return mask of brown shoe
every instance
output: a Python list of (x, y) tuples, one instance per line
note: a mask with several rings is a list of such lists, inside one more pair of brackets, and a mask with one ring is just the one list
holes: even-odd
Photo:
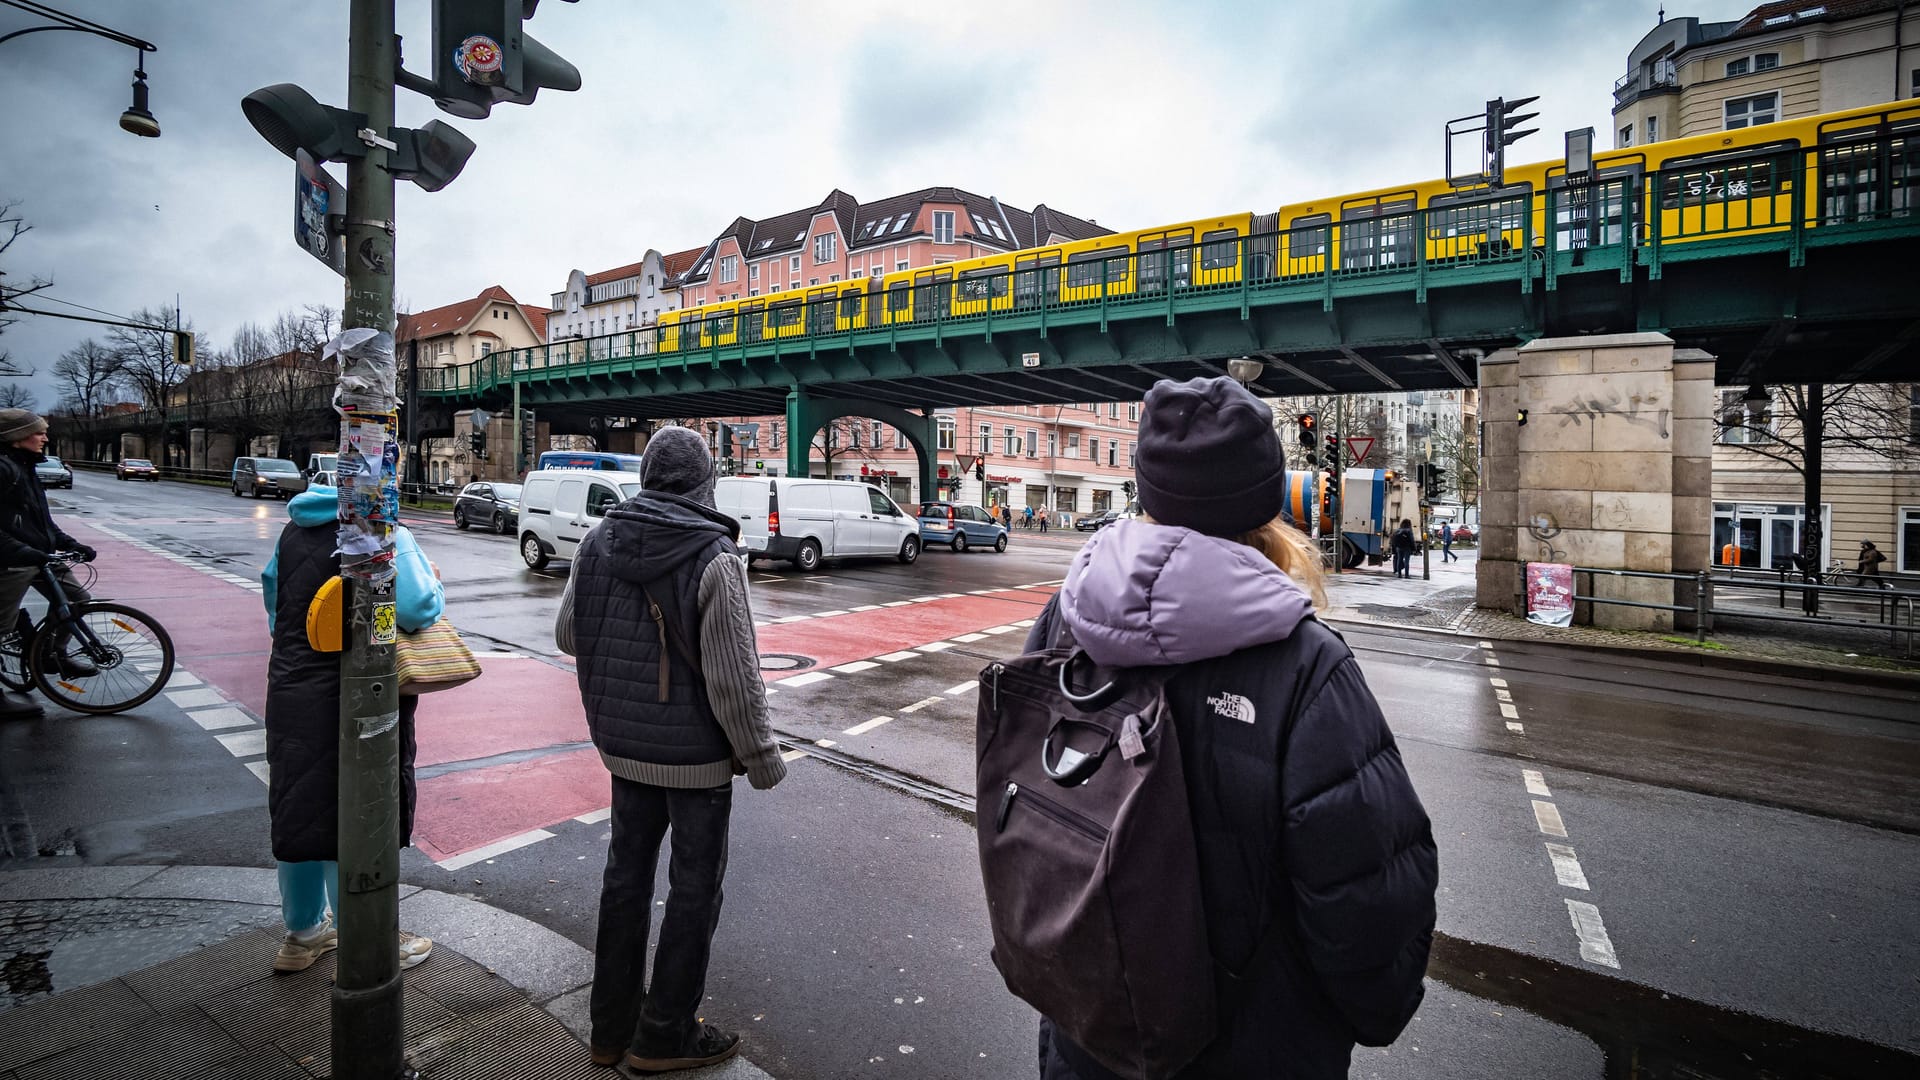
[(702, 1024), (694, 1036), (679, 1054), (659, 1056), (643, 1056), (637, 1052), (627, 1052), (624, 1063), (630, 1068), (641, 1073), (658, 1073), (705, 1067), (730, 1059), (739, 1051), (739, 1038), (737, 1034), (722, 1032), (712, 1024)]
[(593, 1065), (599, 1067), (612, 1067), (618, 1065), (623, 1057), (624, 1051), (617, 1049), (610, 1049), (599, 1047), (590, 1047), (590, 1059)]

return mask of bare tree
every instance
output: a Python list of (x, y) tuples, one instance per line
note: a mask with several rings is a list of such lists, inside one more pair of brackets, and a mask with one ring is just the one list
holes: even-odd
[(0, 385), (0, 408), (22, 408), (31, 410), (36, 408), (36, 399), (32, 390), (22, 383), (12, 382)]
[(1476, 431), (1470, 428), (1458, 417), (1442, 414), (1431, 433), (1433, 461), (1447, 470), (1443, 477), (1442, 490), (1456, 495), (1463, 506), (1477, 506), (1480, 480), (1480, 450)]
[[(50, 287), (52, 281), (35, 276), (21, 277), (0, 273), (0, 335), (17, 320), (6, 315), (5, 311), (18, 299), (32, 295)], [(0, 257), (4, 255), (18, 239), (32, 228), (18, 210), (19, 201), (0, 201)], [(0, 377), (32, 375), (36, 369), (21, 370), (13, 361), (9, 350), (0, 347)]]
[(115, 352), (90, 337), (65, 353), (54, 363), (52, 371), (61, 396), (61, 404), (79, 431), (86, 448), (82, 455), (91, 459), (95, 453), (95, 423), (105, 407), (117, 398), (122, 380), (123, 362)]

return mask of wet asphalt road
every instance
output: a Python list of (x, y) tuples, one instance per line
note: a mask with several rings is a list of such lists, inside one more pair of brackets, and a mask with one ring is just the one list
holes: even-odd
[[(1442, 847), (1441, 932), (1465, 944), (1471, 986), (1508, 952), (1782, 1023), (1920, 1052), (1920, 951), (1910, 930), (1920, 878), (1920, 705), (1911, 694), (1775, 676), (1736, 675), (1559, 648), (1343, 625), (1395, 730)], [(776, 792), (737, 791), (727, 905), (716, 947), (708, 1017), (745, 1030), (749, 1056), (778, 1077), (1031, 1075), (1031, 1012), (1004, 992), (988, 958), (970, 824), (964, 814), (886, 782), (900, 773), (963, 797), (970, 793), (974, 696), (967, 685), (990, 658), (1017, 650), (1017, 628), (907, 659), (805, 685), (775, 685), (775, 725), (793, 740), (829, 739), (852, 767), (801, 758)], [(58, 717), (0, 728), (10, 834), (25, 820), (48, 859), (268, 865), (261, 784), (177, 711), (157, 702), (134, 716), (91, 721)], [(1431, 981), (1427, 1006), (1395, 1047), (1356, 1052), (1354, 1076), (1602, 1076), (1601, 1040), (1623, 1055), (1615, 1018), (1576, 1002), (1495, 1003)], [(755, 617), (764, 622), (914, 599), (1058, 581), (1077, 541), (1020, 535), (1007, 553), (930, 551), (912, 568), (881, 561), (831, 565), (813, 575), (755, 566)], [(250, 577), (267, 561), (285, 509), (187, 485), (132, 485), (83, 474), (75, 492), (53, 494), (58, 509)], [(473, 894), (590, 945), (605, 824), (562, 820), (545, 840), (450, 872), (410, 850), (402, 862), (408, 881)], [(519, 564), (511, 538), (462, 532), (424, 515), (410, 523), (447, 583), (450, 616), (470, 638), (545, 657), (565, 566), (536, 575)], [(1004, 593), (975, 632), (1033, 617), (1045, 596)], [(835, 625), (798, 621), (761, 630), (799, 655)], [(1641, 1005), (1632, 1038), (1658, 1041), (1664, 1008)], [(859, 656), (899, 647), (875, 638)], [(1618, 968), (1596, 961), (1603, 940)]]

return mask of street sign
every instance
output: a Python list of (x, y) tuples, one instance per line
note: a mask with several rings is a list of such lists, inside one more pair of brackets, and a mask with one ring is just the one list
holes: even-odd
[(294, 219), (294, 235), (298, 246), (343, 276), (347, 273), (344, 229), (336, 234), (329, 221), (329, 217), (345, 218), (346, 194), (344, 187), (302, 148), (296, 151), (296, 203)]
[(1346, 441), (1352, 463), (1355, 467), (1364, 461), (1375, 443), (1375, 439), (1371, 437), (1349, 436)]
[(977, 459), (977, 455), (958, 454), (957, 452), (956, 457), (959, 468), (962, 475), (966, 474), (971, 471), (974, 464)]
[(1022, 364), (1024, 368), (1036, 368), (1040, 366), (1041, 358), (1039, 352), (1027, 352), (1022, 354)]

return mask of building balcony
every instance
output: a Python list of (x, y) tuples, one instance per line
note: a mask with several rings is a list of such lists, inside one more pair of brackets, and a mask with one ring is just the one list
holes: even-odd
[(1650, 65), (1646, 65), (1619, 78), (1614, 85), (1615, 111), (1625, 107), (1641, 97), (1662, 93), (1677, 93), (1680, 88), (1677, 75), (1677, 67), (1671, 61), (1663, 60)]

